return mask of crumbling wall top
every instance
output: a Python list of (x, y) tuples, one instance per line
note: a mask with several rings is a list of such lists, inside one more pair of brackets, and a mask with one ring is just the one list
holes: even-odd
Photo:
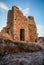
[(17, 9), (18, 10), (20, 9), (16, 6), (14, 6), (13, 5), (12, 10)]
[(32, 16), (28, 16), (28, 19), (34, 20), (34, 17)]

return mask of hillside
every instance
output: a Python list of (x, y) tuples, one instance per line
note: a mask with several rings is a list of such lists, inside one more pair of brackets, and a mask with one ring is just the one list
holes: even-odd
[(6, 40), (0, 39), (0, 54), (8, 54), (9, 53), (10, 54), (23, 52), (34, 52), (39, 51), (44, 49), (43, 47), (42, 49), (42, 45), (38, 44), (33, 42), (34, 43), (30, 42), (31, 43), (27, 42), (13, 42), (9, 40)]
[[(6, 40), (0, 39), (0, 65), (44, 65), (44, 46), (40, 43), (41, 44), (36, 43), (32, 42), (34, 43), (29, 42), (31, 43), (25, 42), (13, 42), (9, 40)], [(42, 49), (42, 47), (43, 47), (43, 48)]]

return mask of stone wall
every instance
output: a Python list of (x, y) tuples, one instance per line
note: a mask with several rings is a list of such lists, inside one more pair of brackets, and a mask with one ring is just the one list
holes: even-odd
[[(12, 10), (9, 10), (8, 13), (7, 22), (7, 26), (0, 32), (3, 34), (4, 33), (5, 34), (6, 33), (9, 37), (5, 36), (6, 37), (9, 39), (10, 38), (11, 40), (18, 41), (22, 41), (35, 42), (35, 39), (39, 38), (38, 37), (36, 25), (34, 19), (34, 17), (32, 16), (28, 16), (28, 18), (26, 18), (26, 15), (25, 17), (21, 11), (20, 11), (18, 7), (14, 6), (13, 5)], [(24, 31), (24, 37), (25, 39), (24, 40), (20, 40), (20, 30), (23, 29), (24, 29), (25, 33)], [(0, 38), (3, 37), (3, 36), (4, 35), (0, 35)], [(5, 29), (5, 32), (4, 31)]]

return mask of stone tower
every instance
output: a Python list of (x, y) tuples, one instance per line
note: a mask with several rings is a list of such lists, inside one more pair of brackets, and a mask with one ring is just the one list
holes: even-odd
[[(12, 7), (12, 10), (10, 10), (8, 11), (8, 17), (7, 17), (7, 26), (3, 28), (3, 29), (0, 34), (1, 34), (0, 37), (6, 38), (6, 39), (10, 39), (15, 41), (28, 41), (28, 42), (35, 42), (35, 41), (38, 38), (38, 35), (37, 35), (37, 28), (36, 28), (36, 24), (35, 24), (34, 17), (33, 16), (28, 16), (28, 18), (26, 18), (26, 16), (23, 15), (23, 13), (19, 9), (18, 7), (14, 6)], [(2, 33), (5, 33), (5, 34)], [(6, 34), (6, 35), (5, 35)]]

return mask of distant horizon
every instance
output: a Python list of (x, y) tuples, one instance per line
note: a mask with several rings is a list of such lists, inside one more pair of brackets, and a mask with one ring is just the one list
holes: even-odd
[(37, 32), (39, 37), (44, 37), (44, 0), (0, 0), (0, 31), (3, 30), (1, 29), (7, 25), (7, 18), (8, 10), (12, 9), (12, 5), (13, 7), (14, 5), (20, 8), (20, 9), (26, 17), (31, 16), (33, 16), (37, 27)]

